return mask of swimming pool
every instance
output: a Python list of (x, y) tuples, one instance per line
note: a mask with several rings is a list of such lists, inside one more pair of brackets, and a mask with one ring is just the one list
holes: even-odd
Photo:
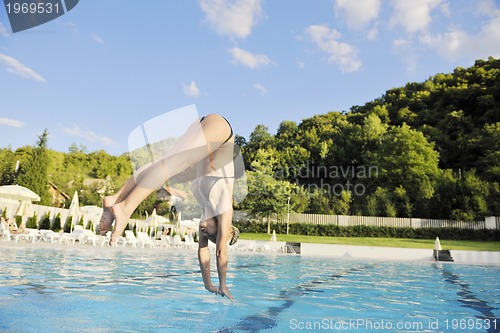
[(278, 254), (247, 254), (231, 253), (228, 283), (236, 302), (205, 292), (200, 275), (195, 251), (105, 248), (86, 246), (57, 246), (42, 244), (17, 244), (0, 242), (0, 332), (389, 332), (500, 332), (500, 267), (467, 265), (447, 263), (414, 263), (317, 258)]

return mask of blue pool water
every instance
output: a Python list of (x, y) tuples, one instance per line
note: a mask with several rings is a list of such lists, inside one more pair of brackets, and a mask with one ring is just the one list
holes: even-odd
[(228, 281), (235, 303), (204, 291), (195, 251), (104, 248), (85, 246), (56, 246), (40, 244), (15, 244), (0, 241), (0, 332), (500, 332), (500, 267), (467, 265), (447, 263), (415, 263), (316, 258), (285, 255), (231, 253)]

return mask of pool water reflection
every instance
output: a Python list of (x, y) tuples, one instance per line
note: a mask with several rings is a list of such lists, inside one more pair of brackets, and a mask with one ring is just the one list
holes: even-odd
[[(101, 248), (86, 246), (65, 247), (33, 245), (16, 245), (1, 241), (0, 278), (0, 332), (287, 332), (338, 331), (451, 332), (463, 331), (500, 332), (500, 267), (464, 265), (449, 263), (415, 263), (317, 258), (278, 254), (231, 253), (228, 281), (235, 303), (205, 291), (200, 275), (195, 251)], [(466, 330), (464, 325), (473, 325)]]

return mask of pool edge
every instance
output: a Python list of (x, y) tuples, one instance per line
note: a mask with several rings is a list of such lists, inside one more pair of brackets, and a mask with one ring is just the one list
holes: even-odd
[[(363, 246), (347, 245), (329, 244), (301, 243), (301, 256), (318, 256), (327, 257), (350, 258), (377, 259), (407, 261), (434, 261), (433, 254), (433, 249), (402, 248), (388, 247)], [(455, 263), (495, 265), (500, 265), (500, 252), (490, 251), (475, 251), (453, 250), (451, 252)]]

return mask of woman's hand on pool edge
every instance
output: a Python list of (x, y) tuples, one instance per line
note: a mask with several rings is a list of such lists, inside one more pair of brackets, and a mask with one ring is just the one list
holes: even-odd
[(229, 300), (234, 301), (234, 297), (230, 294), (229, 289), (225, 286), (219, 286), (219, 288), (218, 290), (220, 295), (224, 297), (224, 296), (228, 298)]

